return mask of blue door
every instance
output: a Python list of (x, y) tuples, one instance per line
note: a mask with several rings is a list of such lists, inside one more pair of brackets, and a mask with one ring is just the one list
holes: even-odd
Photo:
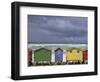
[(55, 50), (55, 61), (58, 62), (62, 62), (63, 58), (63, 50), (59, 49)]

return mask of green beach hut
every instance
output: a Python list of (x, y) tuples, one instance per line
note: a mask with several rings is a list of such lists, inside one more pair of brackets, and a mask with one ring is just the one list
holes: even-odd
[(50, 50), (43, 48), (41, 48), (34, 51), (34, 61), (38, 64), (50, 64), (51, 60), (51, 50)]

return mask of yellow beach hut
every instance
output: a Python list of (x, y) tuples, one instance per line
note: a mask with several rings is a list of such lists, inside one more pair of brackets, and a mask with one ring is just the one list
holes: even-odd
[(66, 62), (69, 63), (82, 63), (83, 61), (83, 54), (82, 49), (78, 48), (71, 48), (67, 50), (66, 57)]

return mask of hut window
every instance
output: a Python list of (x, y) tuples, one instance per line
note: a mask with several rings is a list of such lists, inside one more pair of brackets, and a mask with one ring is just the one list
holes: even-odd
[(81, 51), (77, 50), (77, 54), (78, 53)]
[(72, 50), (70, 50), (70, 53), (72, 53)]

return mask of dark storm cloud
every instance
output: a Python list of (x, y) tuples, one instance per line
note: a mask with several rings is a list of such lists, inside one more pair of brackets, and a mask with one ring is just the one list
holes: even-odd
[(61, 16), (44, 16), (32, 15), (28, 15), (28, 42), (57, 42), (64, 43), (62, 42), (67, 43), (87, 43), (87, 24), (88, 20), (87, 17), (77, 17)]

